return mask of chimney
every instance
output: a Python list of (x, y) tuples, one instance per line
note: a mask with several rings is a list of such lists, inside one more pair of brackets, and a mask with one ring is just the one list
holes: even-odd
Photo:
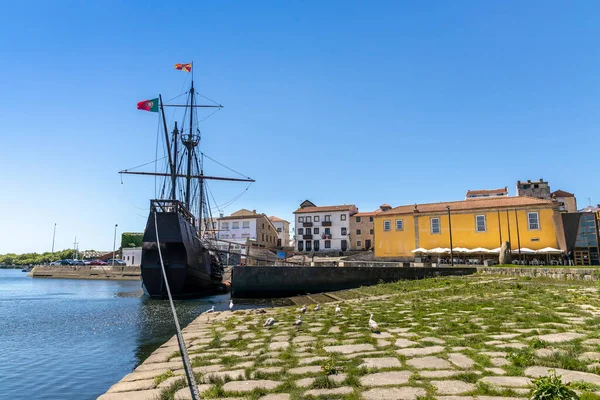
[(251, 211), (253, 212), (251, 213), (256, 214), (256, 210), (255, 209)]

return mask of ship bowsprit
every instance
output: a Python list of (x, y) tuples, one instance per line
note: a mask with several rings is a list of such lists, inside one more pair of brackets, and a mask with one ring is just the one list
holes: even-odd
[(167, 298), (167, 290), (162, 273), (159, 253), (156, 240), (155, 215), (159, 238), (160, 248), (171, 293), (174, 298), (202, 297), (226, 291), (226, 286), (223, 282), (223, 269), (218, 259), (210, 250), (205, 247), (197, 236), (195, 226), (177, 211), (178, 207), (174, 206), (171, 211), (151, 212), (144, 232), (141, 267), (141, 271), (144, 290), (152, 298)]

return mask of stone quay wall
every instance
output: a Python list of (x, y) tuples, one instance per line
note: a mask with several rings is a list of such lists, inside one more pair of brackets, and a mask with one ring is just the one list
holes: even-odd
[(141, 280), (141, 270), (139, 266), (121, 266), (117, 267), (107, 266), (36, 266), (27, 275), (36, 278), (74, 279), (105, 280)]
[(477, 269), (473, 267), (438, 267), (434, 268), (422, 267), (359, 266), (330, 267), (332, 266), (316, 267), (262, 266), (235, 266), (232, 272), (232, 297), (243, 298), (261, 298), (294, 296), (299, 294), (335, 291), (377, 284), (381, 282), (391, 282), (401, 280), (410, 280), (453, 275), (468, 275), (476, 273)]
[(524, 277), (543, 277), (560, 280), (575, 280), (598, 281), (600, 280), (600, 268), (567, 268), (563, 267), (557, 268), (548, 268), (542, 267), (534, 268), (530, 267), (526, 268), (513, 267), (477, 267), (477, 271), (482, 274), (502, 275)]

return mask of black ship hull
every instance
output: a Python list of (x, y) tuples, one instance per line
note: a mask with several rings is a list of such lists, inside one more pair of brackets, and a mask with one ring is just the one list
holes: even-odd
[(162, 272), (156, 237), (155, 216), (161, 252), (171, 294), (175, 298), (189, 298), (206, 296), (222, 292), (226, 290), (223, 280), (222, 268), (216, 257), (206, 248), (198, 237), (194, 226), (178, 212), (151, 212), (144, 232), (141, 265), (141, 272), (144, 291), (152, 298), (167, 298), (167, 291)]

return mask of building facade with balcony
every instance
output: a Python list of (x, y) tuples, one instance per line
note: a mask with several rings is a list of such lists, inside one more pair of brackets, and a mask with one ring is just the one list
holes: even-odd
[(288, 247), (290, 244), (290, 236), (289, 227), (290, 225), (288, 221), (282, 219), (275, 216), (268, 217), (273, 224), (276, 229), (277, 233), (277, 240), (276, 247)]
[(391, 209), (391, 205), (384, 204), (379, 207), (379, 209), (372, 212), (360, 212), (352, 215), (350, 222), (350, 250), (370, 250), (373, 248), (374, 238), (374, 217), (380, 213)]
[(544, 181), (541, 179), (538, 181), (533, 182), (529, 180), (525, 182), (518, 181), (516, 187), (516, 196), (525, 196), (537, 198), (546, 200), (550, 200), (551, 194), (549, 183)]
[(559, 207), (559, 211), (568, 213), (572, 213), (577, 212), (577, 203), (574, 194), (562, 190), (558, 190), (551, 193), (551, 200), (556, 201)]
[(353, 205), (317, 206), (306, 199), (294, 213), (295, 235), (295, 250), (299, 252), (340, 251), (345, 251), (350, 250), (350, 221), (352, 216), (358, 212), (357, 206)]
[(218, 230), (217, 235), (219, 240), (227, 242), (243, 244), (251, 243), (260, 247), (274, 248), (277, 244), (277, 230), (269, 218), (264, 214), (258, 213), (254, 210), (242, 209), (227, 216), (218, 218)]

